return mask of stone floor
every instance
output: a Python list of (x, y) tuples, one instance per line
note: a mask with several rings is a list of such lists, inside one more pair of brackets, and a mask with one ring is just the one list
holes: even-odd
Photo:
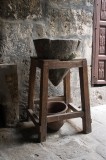
[[(81, 133), (81, 120), (79, 119), (67, 120), (63, 126), (58, 132), (54, 133), (48, 134), (46, 142), (40, 143), (36, 143), (35, 138), (36, 140), (36, 136), (34, 133), (34, 128), (32, 124), (29, 124), (25, 123), (21, 126), (20, 130), (10, 129), (0, 129), (0, 160), (105, 160), (106, 158), (106, 109), (106, 105), (101, 105), (103, 106), (92, 107), (91, 109), (92, 121), (92, 133), (86, 135)], [(5, 131), (5, 135), (4, 137), (4, 133)]]

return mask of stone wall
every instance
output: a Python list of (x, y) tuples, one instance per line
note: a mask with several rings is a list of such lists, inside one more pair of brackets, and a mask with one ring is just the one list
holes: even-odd
[[(28, 86), (28, 82), (29, 66), (30, 56), (36, 55), (33, 44), (33, 40), (38, 38), (47, 37), (55, 39), (56, 38), (69, 39), (74, 37), (80, 38), (82, 42), (78, 56), (79, 57), (87, 58), (89, 70), (90, 70), (91, 61), (92, 39), (92, 27), (93, 5), (93, 0), (35, 0), (17, 0), (19, 1), (13, 0), (1, 0), (0, 3), (0, 63), (13, 63), (17, 64), (18, 68), (19, 87), (20, 107), (20, 119), (25, 119), (26, 117), (27, 98)], [(76, 85), (78, 77), (75, 71), (72, 77), (72, 83), (73, 94), (76, 99), (77, 95), (79, 98), (79, 92), (77, 89)], [(61, 84), (55, 88), (50, 84), (49, 90), (49, 94), (53, 95), (62, 93)], [(38, 79), (39, 77), (39, 70), (38, 72)], [(89, 75), (89, 81), (90, 79), (90, 73)], [(39, 92), (39, 87), (38, 90)]]

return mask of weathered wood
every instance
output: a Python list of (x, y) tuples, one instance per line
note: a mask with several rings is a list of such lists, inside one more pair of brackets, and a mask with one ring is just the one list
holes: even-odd
[[(50, 61), (49, 65), (48, 66), (49, 69), (56, 69), (59, 68), (57, 69), (64, 68), (70, 68), (68, 69), (75, 67), (82, 67), (82, 59), (77, 60), (79, 59), (74, 59), (76, 60), (66, 61)], [(49, 62), (49, 60), (46, 61)], [(58, 63), (57, 64), (57, 62), (58, 62)]]
[(17, 69), (17, 65), (13, 64), (0, 64), (0, 127), (15, 127), (19, 121), (19, 103), (18, 86), (18, 80)]
[[(35, 58), (31, 58), (33, 59), (32, 63), (34, 63), (34, 59), (36, 63), (35, 67), (34, 65), (30, 65), (36, 68), (40, 66), (41, 71), (40, 88), (40, 99), (36, 100), (33, 99), (34, 101), (34, 103), (39, 103), (40, 110), (39, 113), (39, 120), (38, 129), (39, 127), (38, 136), (38, 141), (41, 142), (45, 141), (46, 140), (47, 128), (47, 123), (66, 119), (75, 118), (81, 117), (83, 122), (83, 129), (84, 133), (88, 133), (91, 132), (91, 121), (90, 110), (89, 95), (88, 84), (87, 65), (87, 61), (84, 59), (78, 59), (71, 61), (65, 61), (65, 62), (57, 60), (40, 60)], [(78, 108), (71, 103), (70, 102), (70, 70), (67, 74), (64, 79), (64, 95), (62, 96), (52, 97), (48, 97), (48, 85), (49, 69), (51, 69), (51, 67), (57, 68), (59, 67), (70, 68), (78, 67), (79, 69), (80, 82), (81, 96), (82, 107), (79, 111)], [(65, 102), (72, 111), (73, 112), (68, 112), (63, 114), (47, 115), (47, 105), (48, 101), (61, 101)], [(29, 110), (29, 115), (34, 123), (35, 123), (33, 112), (34, 111)], [(30, 108), (34, 108), (30, 106), (33, 104), (32, 97), (30, 96), (29, 95)], [(35, 75), (31, 74), (29, 75), (34, 77), (35, 79)], [(31, 72), (33, 73), (34, 69), (33, 68)], [(33, 96), (33, 91), (31, 91), (32, 96)], [(34, 83), (34, 79), (33, 79), (33, 83)], [(34, 89), (33, 87), (30, 88)], [(30, 83), (32, 82), (30, 81), (29, 81)], [(33, 85), (30, 86), (34, 86), (34, 84)], [(63, 67), (62, 65), (63, 63)]]
[(76, 112), (77, 110), (77, 112), (80, 111), (73, 103), (69, 103), (68, 106), (72, 111)]
[(29, 76), (29, 85), (28, 98), (28, 108), (33, 110), (33, 103), (35, 88), (35, 84), (36, 70), (36, 59), (32, 59), (31, 57), (30, 71)]
[(42, 66), (41, 73), (40, 88), (40, 104), (39, 119), (39, 123), (41, 127), (41, 132), (39, 134), (39, 141), (44, 141), (46, 140), (47, 128), (47, 117), (46, 119), (47, 113), (47, 109), (48, 93), (48, 63), (46, 62), (44, 62)]
[(52, 122), (61, 120), (74, 118), (83, 117), (84, 116), (84, 112), (82, 111), (78, 112), (72, 112), (68, 113), (60, 114), (51, 115), (47, 116), (47, 122)]
[(48, 69), (56, 69), (65, 68), (69, 68), (70, 69), (71, 68), (82, 67), (82, 63), (84, 61), (81, 59), (75, 59), (68, 61), (61, 61), (57, 59), (56, 60), (48, 59), (42, 60), (44, 59), (39, 59), (39, 62), (36, 57), (32, 57), (30, 58), (36, 62), (36, 66), (40, 68), (41, 68), (43, 63), (44, 63), (44, 60), (47, 64), (48, 62)]
[(106, 11), (106, 7), (105, 9), (106, 4), (106, 0), (94, 0), (94, 9), (93, 26), (93, 47), (92, 64), (92, 83), (93, 87), (95, 85), (104, 85), (102, 84), (106, 85), (106, 13), (105, 15)]
[(70, 88), (70, 69), (64, 79), (64, 92), (65, 102), (68, 106), (68, 103), (70, 103), (70, 98), (71, 100), (70, 93), (71, 93)]
[(80, 83), (81, 95), (82, 110), (84, 113), (84, 117), (82, 119), (83, 125), (83, 129), (84, 133), (90, 133), (91, 131), (91, 122), (90, 107), (89, 95), (88, 82), (88, 77), (87, 72), (88, 74), (87, 69), (87, 61), (85, 60), (83, 60), (83, 67), (79, 68)]
[(28, 113), (31, 119), (35, 125), (39, 125), (39, 117), (36, 115), (35, 114), (32, 109), (28, 109)]

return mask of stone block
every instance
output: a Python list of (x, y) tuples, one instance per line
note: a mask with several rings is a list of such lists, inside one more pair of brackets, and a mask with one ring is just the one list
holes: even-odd
[(56, 6), (58, 8), (66, 8), (64, 7), (69, 8), (71, 8), (73, 6), (79, 7), (78, 8), (82, 6), (86, 7), (86, 5), (89, 6), (93, 4), (94, 0), (70, 0), (72, 1), (68, 0), (48, 0), (49, 5), (54, 6)]
[(64, 7), (68, 7), (69, 3), (69, 0), (49, 0), (48, 3), (50, 6), (56, 6), (57, 8)]
[(63, 9), (59, 10), (59, 35), (65, 37), (69, 37), (74, 34), (76, 33), (76, 28), (77, 30), (76, 23), (76, 18), (74, 14), (73, 10), (69, 9)]
[(59, 35), (59, 13), (58, 9), (54, 8), (48, 7), (47, 11), (46, 24), (48, 28), (47, 35), (50, 37), (58, 37)]
[(33, 28), (32, 32), (33, 38), (34, 39), (45, 37), (47, 37), (47, 29), (45, 23), (43, 23), (42, 21), (40, 22), (33, 23)]
[(11, 1), (5, 0), (6, 1), (2, 0), (0, 2), (1, 3), (0, 7), (1, 5), (0, 10), (0, 15), (2, 18), (15, 19), (24, 19), (28, 18), (35, 19), (39, 19), (41, 17), (42, 13), (40, 6), (40, 0), (29, 0), (31, 1), (27, 0), (17, 0), (19, 1), (13, 0), (9, 0)]
[(3, 57), (5, 63), (6, 61), (6, 63), (13, 62), (17, 62), (20, 58), (21, 60), (23, 56), (24, 57), (28, 55), (29, 56), (31, 55), (33, 51), (31, 50), (32, 48), (32, 27), (33, 27), (32, 23), (26, 22), (27, 23), (21, 22), (17, 23), (17, 22), (12, 23), (10, 22), (1, 21), (1, 22), (3, 26), (3, 27), (0, 28), (0, 33), (2, 36), (0, 40), (1, 41), (0, 46), (0, 51)]

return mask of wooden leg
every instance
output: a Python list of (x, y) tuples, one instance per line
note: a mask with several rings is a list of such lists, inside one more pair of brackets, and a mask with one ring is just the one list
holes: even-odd
[(29, 77), (29, 85), (28, 98), (28, 109), (32, 109), (33, 111), (33, 103), (34, 95), (35, 87), (35, 83), (36, 69), (36, 63), (35, 59), (33, 59), (31, 58), (30, 70)]
[(39, 118), (40, 132), (38, 136), (38, 141), (41, 142), (42, 142), (46, 140), (47, 128), (47, 109), (48, 93), (48, 63), (44, 62), (44, 63), (41, 70), (41, 75), (40, 90), (40, 105)]
[(70, 95), (70, 69), (69, 71), (65, 77), (64, 80), (64, 91), (65, 101), (68, 106), (69, 103), (71, 98)]
[(84, 133), (90, 133), (91, 131), (91, 122), (90, 107), (89, 96), (88, 81), (88, 77), (87, 72), (88, 74), (87, 69), (87, 61), (85, 60), (83, 60), (83, 67), (79, 68), (80, 83), (81, 95), (82, 109), (84, 112), (84, 117), (82, 119), (83, 125), (83, 129)]

